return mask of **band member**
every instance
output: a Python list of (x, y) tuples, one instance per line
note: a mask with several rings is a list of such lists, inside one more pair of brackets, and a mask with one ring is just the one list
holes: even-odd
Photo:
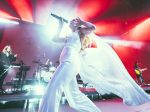
[(137, 78), (137, 82), (138, 84), (143, 85), (145, 84), (144, 79), (142, 75), (143, 71), (147, 70), (147, 68), (142, 68), (144, 69), (140, 68), (138, 61), (137, 63), (136, 61), (134, 65), (134, 70)]
[(12, 52), (11, 46), (10, 45), (6, 45), (3, 49), (1, 53), (0, 51), (0, 94), (4, 94), (5, 92), (2, 86), (3, 86), (3, 83), (6, 76), (8, 72), (9, 68), (13, 61), (16, 61), (17, 54), (13, 55)]

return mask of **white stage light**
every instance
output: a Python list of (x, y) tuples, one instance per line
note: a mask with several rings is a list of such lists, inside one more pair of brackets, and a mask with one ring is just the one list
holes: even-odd
[(34, 86), (34, 91), (36, 94), (43, 95), (45, 91), (45, 89), (44, 85), (40, 84)]
[(19, 24), (19, 22), (6, 19), (2, 18), (0, 18), (0, 23), (11, 24)]
[(64, 38), (70, 34), (71, 33), (71, 29), (69, 28), (68, 24), (64, 24), (64, 25), (61, 31), (60, 36), (60, 37)]
[(133, 47), (131, 48), (141, 49), (145, 44), (145, 42), (136, 41), (124, 40), (120, 40), (118, 36), (104, 36), (100, 37), (95, 35), (91, 35), (91, 37), (94, 36), (98, 38), (107, 43), (115, 45), (119, 45), (127, 47)]
[(120, 45), (128, 47), (130, 47), (138, 49), (142, 48), (144, 45), (144, 43), (142, 42), (134, 41), (120, 40), (115, 40), (107, 39), (103, 39), (105, 42), (116, 45)]

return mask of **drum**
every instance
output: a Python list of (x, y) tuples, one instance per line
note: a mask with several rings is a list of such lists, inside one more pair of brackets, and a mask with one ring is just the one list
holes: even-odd
[(53, 72), (47, 71), (42, 70), (41, 73), (41, 79), (45, 82), (49, 82), (52, 76), (53, 76)]
[(56, 69), (57, 68), (53, 66), (52, 65), (49, 69), (50, 72), (54, 73)]
[(50, 67), (47, 69), (43, 69), (43, 66), (41, 70), (40, 68), (40, 71), (37, 72), (36, 75), (37, 80), (47, 82), (49, 82), (54, 73), (56, 69), (53, 65), (52, 67)]

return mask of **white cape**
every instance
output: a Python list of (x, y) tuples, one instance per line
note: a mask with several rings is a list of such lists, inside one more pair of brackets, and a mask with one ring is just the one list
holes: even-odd
[(126, 69), (118, 56), (112, 48), (107, 44), (99, 38), (96, 37), (94, 38), (97, 44), (97, 48), (88, 48), (83, 52), (81, 54), (81, 66), (82, 66), (80, 74), (81, 78), (83, 81), (84, 82), (92, 84), (100, 94), (113, 93), (117, 95), (122, 98), (123, 98), (123, 102), (128, 105), (140, 105), (147, 102), (150, 102), (150, 96), (139, 86), (136, 83), (132, 78)]

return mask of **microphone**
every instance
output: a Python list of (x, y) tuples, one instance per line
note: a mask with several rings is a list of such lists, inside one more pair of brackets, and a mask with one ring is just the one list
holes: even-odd
[(68, 23), (68, 20), (65, 19), (55, 14), (51, 13), (51, 17), (52, 16), (60, 20), (62, 20), (66, 23)]

